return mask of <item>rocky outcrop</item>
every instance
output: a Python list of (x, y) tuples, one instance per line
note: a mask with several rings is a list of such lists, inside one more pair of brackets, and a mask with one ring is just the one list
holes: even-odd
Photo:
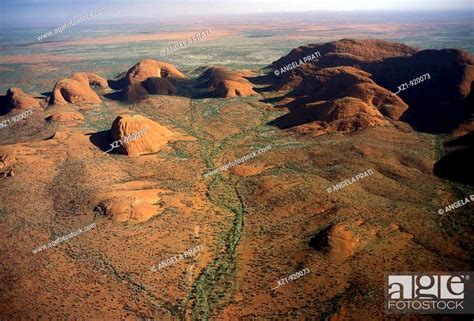
[(248, 76), (248, 72), (235, 72), (223, 67), (210, 67), (201, 74), (200, 79), (203, 84), (200, 86), (206, 86), (210, 94), (213, 96), (226, 98), (239, 96), (246, 97), (257, 93), (253, 89), (253, 85), (244, 77)]
[(15, 156), (14, 156), (10, 154), (5, 154), (1, 155), (0, 153), (0, 177), (7, 177), (14, 176), (15, 174), (15, 168), (17, 165), (17, 160), (16, 160)]
[(353, 256), (356, 252), (360, 250), (376, 239), (377, 234), (383, 233), (382, 229), (385, 233), (388, 228), (384, 228), (369, 226), (362, 220), (356, 220), (352, 221), (346, 221), (335, 224), (331, 224), (325, 227), (312, 236), (308, 244), (313, 248), (326, 254), (333, 261), (341, 263)]
[(160, 61), (149, 59), (144, 59), (138, 63), (128, 70), (126, 77), (128, 83), (141, 82), (151, 77), (166, 78), (173, 78), (184, 79), (187, 77), (179, 71), (174, 65)]
[(111, 130), (111, 134), (113, 141), (121, 141), (118, 147), (118, 151), (128, 156), (137, 156), (145, 154), (155, 153), (160, 150), (161, 147), (167, 144), (169, 140), (173, 137), (173, 133), (167, 128), (146, 117), (138, 115), (128, 115), (124, 116), (118, 116), (114, 121)]
[(392, 88), (395, 92), (399, 86), (427, 73), (430, 75), (430, 79), (407, 89), (397, 94), (410, 106), (401, 119), (407, 122), (417, 130), (435, 133), (443, 133), (450, 132), (474, 115), (474, 107), (472, 103), (474, 94), (473, 90), (474, 76), (474, 56), (461, 50), (442, 49), (444, 50), (423, 50), (408, 58), (396, 58), (385, 60), (373, 74), (373, 79), (379, 84), (386, 88)]
[(164, 208), (159, 204), (163, 202), (162, 195), (171, 191), (159, 189), (149, 189), (143, 187), (143, 182), (137, 181), (131, 181), (131, 182), (115, 184), (109, 186), (98, 192), (95, 196), (94, 203), (97, 204), (93, 210), (100, 216), (106, 217), (116, 222), (142, 223), (147, 221), (153, 217), (162, 213)]
[(13, 88), (8, 89), (6, 95), (2, 98), (3, 104), (1, 112), (6, 113), (12, 110), (18, 110), (37, 109), (42, 108), (38, 100), (25, 94), (21, 88), (15, 87), (11, 87)]
[(186, 76), (179, 71), (176, 67), (171, 64), (159, 61), (148, 59), (146, 59), (141, 61), (128, 70), (125, 76), (119, 81), (122, 85), (122, 98), (128, 101), (132, 101), (142, 97), (148, 94), (158, 94), (162, 95), (177, 94), (177, 89), (170, 80), (173, 79), (186, 79)]
[[(418, 130), (438, 133), (451, 131), (471, 117), (474, 112), (472, 104), (474, 73), (474, 57), (465, 51), (448, 49), (438, 50), (420, 50), (400, 44), (376, 40), (358, 40), (345, 39), (334, 42), (304, 46), (294, 49), (286, 56), (272, 63), (269, 67), (275, 70), (293, 62), (308, 54), (318, 51), (321, 55), (320, 59), (308, 62), (277, 77), (270, 73), (268, 77), (276, 90), (293, 90), (288, 96), (297, 99), (304, 95), (307, 103), (336, 98), (351, 97), (356, 98), (376, 107), (383, 115), (392, 119), (405, 121)], [(395, 95), (398, 87), (428, 73), (429, 79), (411, 86)], [(342, 67), (345, 71), (341, 72)]]
[(289, 54), (277, 60), (267, 67), (273, 70), (278, 70), (294, 62), (298, 62), (302, 58), (317, 52), (321, 55), (320, 59), (312, 60), (288, 72), (281, 74), (280, 77), (274, 79), (275, 89), (280, 90), (285, 90), (294, 88), (307, 76), (319, 69), (331, 67), (348, 66), (352, 66), (365, 71), (372, 72), (373, 66), (383, 61), (383, 59), (395, 57), (408, 57), (418, 52), (418, 49), (410, 47), (404, 44), (394, 43), (378, 40), (366, 40), (342, 39), (342, 40), (321, 44), (311, 44), (293, 49)]
[(370, 74), (361, 70), (351, 67), (337, 67), (333, 68), (325, 68), (317, 71), (303, 80), (289, 95), (298, 97), (286, 106), (291, 112), (269, 123), (281, 128), (287, 128), (304, 125), (304, 128), (296, 128), (300, 131), (313, 131), (315, 135), (319, 135), (334, 131), (349, 132), (375, 126), (383, 126), (387, 124), (383, 116), (397, 120), (408, 107), (401, 99), (377, 84), (370, 78)]
[(336, 67), (332, 68), (325, 68), (317, 71), (312, 75), (304, 79), (289, 95), (299, 97), (304, 96), (304, 101), (325, 101), (352, 97), (360, 100), (370, 106), (372, 106), (379, 110), (383, 115), (395, 120), (398, 120), (408, 108), (408, 105), (401, 99), (388, 90), (380, 86), (370, 78), (371, 74), (352, 67)]
[(103, 89), (107, 89), (109, 87), (106, 79), (105, 79), (98, 75), (94, 73), (83, 72), (79, 72), (72, 75), (70, 78), (73, 79), (77, 80), (83, 83), (87, 83), (93, 88)]
[(175, 94), (177, 93), (177, 89), (171, 82), (171, 81), (165, 78), (152, 77), (148, 77), (143, 83), (144, 88), (151, 94), (166, 95), (170, 95)]
[(69, 78), (59, 81), (54, 87), (52, 96), (50, 100), (50, 104), (65, 104), (69, 103), (76, 104), (84, 103), (89, 104), (100, 104), (102, 101), (96, 92), (91, 87), (103, 89), (108, 88), (107, 82), (104, 78), (92, 73), (81, 73), (83, 72), (74, 74)]

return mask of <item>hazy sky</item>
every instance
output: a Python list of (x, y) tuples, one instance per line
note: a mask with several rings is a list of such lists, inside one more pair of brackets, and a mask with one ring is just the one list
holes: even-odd
[(123, 17), (133, 18), (180, 18), (188, 16), (210, 16), (224, 14), (231, 14), (277, 12), (313, 11), (320, 10), (386, 10), (401, 11), (424, 10), (463, 10), (473, 12), (473, 0), (284, 0), (171, 0), (119, 0), (115, 1), (107, 0), (0, 0), (0, 24), (57, 24), (69, 21), (89, 12), (103, 7), (107, 7), (107, 12), (101, 15), (101, 19), (115, 19)]

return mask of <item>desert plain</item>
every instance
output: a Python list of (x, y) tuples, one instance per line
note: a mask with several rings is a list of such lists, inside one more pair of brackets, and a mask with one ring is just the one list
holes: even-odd
[[(453, 316), (384, 314), (384, 273), (404, 271), (472, 271), (473, 241), (473, 99), (474, 61), (472, 43), (460, 48), (447, 49), (452, 42), (462, 43), (463, 23), (456, 25), (459, 37), (433, 44), (416, 38), (430, 33), (432, 26), (396, 22), (336, 25), (310, 23), (311, 18), (293, 18), (291, 31), (266, 20), (236, 25), (219, 22), (140, 34), (82, 37), (25, 44), (29, 52), (8, 45), (0, 58), (2, 75), (0, 123), (31, 109), (31, 114), (0, 129), (0, 319), (5, 320), (394, 320), (458, 320)], [(212, 36), (166, 56), (165, 47), (209, 28)], [(271, 149), (209, 177), (204, 174), (270, 145)], [(94, 227), (65, 241), (35, 253), (34, 249), (93, 223)], [(281, 69), (315, 52), (322, 56), (289, 70)], [(307, 268), (309, 273), (278, 287), (277, 281)], [(397, 87), (425, 74), (430, 76), (398, 94)], [(176, 260), (170, 260), (199, 245), (200, 250)], [(467, 198), (467, 204), (453, 208), (448, 205)], [(368, 170), (372, 173), (352, 182), (351, 178)], [(153, 269), (166, 259), (174, 263)], [(406, 30), (418, 29), (416, 37)]]

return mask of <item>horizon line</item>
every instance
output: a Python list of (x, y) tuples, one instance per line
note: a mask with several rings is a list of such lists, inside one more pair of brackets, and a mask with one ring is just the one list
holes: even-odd
[[(360, 9), (356, 10), (352, 9), (349, 10), (320, 9), (316, 10), (294, 11), (272, 11), (244, 13), (221, 13), (217, 15), (205, 14), (184, 14), (177, 16), (151, 17), (152, 16), (131, 16), (101, 17), (100, 19), (88, 21), (88, 25), (98, 25), (120, 23), (127, 23), (134, 24), (149, 23), (153, 21), (157, 23), (174, 23), (193, 24), (198, 22), (190, 22), (184, 23), (186, 19), (192, 18), (209, 19), (212, 21), (218, 21), (224, 18), (242, 18), (254, 16), (259, 16), (263, 17), (271, 15), (288, 15), (292, 16), (297, 15), (306, 15), (326, 13), (337, 14), (349, 14), (353, 13), (362, 14), (366, 13), (401, 14), (415, 14), (419, 13), (436, 14), (442, 15), (447, 14), (459, 14), (468, 16), (472, 15), (472, 11), (467, 11), (464, 9), (398, 9), (394, 10), (390, 9)], [(58, 24), (54, 22), (43, 23), (45, 22), (28, 22), (24, 21), (18, 22), (11, 22), (3, 21), (0, 26), (5, 27), (19, 26), (22, 27), (53, 27)], [(78, 12), (78, 17), (82, 14)]]

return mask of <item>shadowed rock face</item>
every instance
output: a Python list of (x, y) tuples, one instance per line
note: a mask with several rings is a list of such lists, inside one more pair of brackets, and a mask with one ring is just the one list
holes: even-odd
[(288, 114), (278, 118), (268, 124), (283, 128), (287, 128), (296, 127), (296, 131), (306, 132), (310, 131), (315, 135), (320, 135), (335, 131), (344, 132), (349, 132), (375, 126), (383, 126), (387, 124), (382, 115), (377, 109), (356, 98), (348, 97), (337, 99), (330, 101), (326, 101), (307, 104), (294, 109)]
[(433, 173), (439, 177), (466, 184), (474, 185), (474, 172), (472, 169), (472, 164), (474, 164), (474, 131), (468, 134), (447, 143), (444, 145), (451, 150), (437, 162), (434, 165)]
[(306, 96), (306, 100), (312, 101), (329, 100), (351, 97), (358, 99), (364, 102), (368, 105), (377, 108), (383, 115), (395, 120), (398, 120), (401, 116), (408, 108), (401, 98), (394, 95), (388, 90), (380, 86), (370, 78), (370, 74), (361, 70), (351, 67), (337, 67), (333, 68), (325, 68), (317, 71), (303, 80), (290, 95), (297, 96)]
[[(361, 221), (351, 223), (347, 222), (335, 224), (332, 224), (324, 228), (313, 236), (310, 240), (309, 244), (315, 249), (323, 252), (329, 255), (335, 262), (342, 262), (354, 254), (363, 243), (360, 238), (360, 236), (355, 235), (351, 230), (359, 227), (365, 222)], [(364, 233), (370, 238), (369, 233)]]
[(169, 79), (186, 79), (186, 76), (180, 72), (177, 68), (170, 64), (164, 62), (146, 59), (141, 61), (128, 70), (124, 78), (120, 81), (123, 85), (122, 92), (122, 99), (130, 101), (135, 100), (148, 94), (177, 94), (177, 89), (176, 88)]
[(336, 67), (321, 69), (306, 77), (288, 96), (297, 98), (287, 105), (290, 113), (275, 120), (269, 124), (282, 128), (288, 128), (311, 123), (306, 129), (311, 128), (316, 135), (324, 134), (329, 132), (338, 131), (348, 132), (374, 126), (382, 126), (386, 125), (383, 115), (389, 118), (397, 120), (408, 107), (399, 97), (393, 95), (386, 89), (378, 85), (370, 78), (370, 74), (352, 67)]
[(82, 72), (74, 74), (69, 78), (59, 81), (55, 86), (53, 90), (53, 94), (50, 100), (50, 104), (82, 103), (100, 104), (102, 101), (96, 92), (91, 87), (103, 89), (108, 88), (107, 81), (103, 78), (96, 74)]
[(41, 108), (41, 106), (38, 100), (25, 94), (21, 88), (13, 87), (7, 90), (6, 96), (2, 97), (3, 104), (2, 109), (0, 112), (5, 113), (15, 109), (22, 110), (30, 109)]
[(144, 88), (151, 94), (168, 95), (175, 94), (177, 93), (177, 89), (168, 79), (164, 78), (152, 77), (148, 77), (143, 83)]
[(138, 115), (128, 116), (118, 116), (114, 121), (111, 130), (111, 135), (114, 141), (122, 141), (118, 149), (120, 152), (128, 156), (138, 156), (143, 154), (156, 153), (162, 146), (166, 145), (173, 135), (173, 133), (167, 128), (146, 117)]
[(365, 40), (343, 39), (342, 40), (321, 44), (312, 44), (305, 46), (301, 46), (292, 50), (289, 54), (277, 60), (267, 67), (277, 70), (287, 65), (315, 52), (319, 52), (322, 57), (304, 64), (297, 68), (283, 74), (278, 78), (274, 79), (275, 89), (280, 90), (285, 90), (294, 88), (307, 76), (311, 74), (318, 69), (330, 67), (351, 66), (372, 73), (371, 67), (381, 62), (383, 59), (393, 57), (404, 57), (412, 55), (416, 53), (418, 49), (412, 48), (403, 44), (393, 43), (377, 40)]
[[(316, 51), (319, 51), (323, 57), (331, 56), (332, 57), (339, 57), (338, 65), (348, 65), (342, 62), (345, 60), (349, 63), (359, 62), (359, 63), (379, 61), (384, 58), (405, 56), (409, 56), (419, 51), (418, 49), (410, 47), (404, 44), (388, 42), (380, 40), (341, 39), (341, 40), (320, 44), (312, 44), (305, 46), (301, 46), (292, 50), (289, 54), (273, 62), (270, 66), (275, 69), (280, 68), (304, 56), (310, 55)], [(326, 68), (330, 65), (324, 65)]]
[(474, 78), (474, 57), (465, 51), (446, 49), (442, 50), (423, 50), (407, 58), (393, 58), (387, 59), (373, 72), (373, 79), (379, 84), (396, 92), (398, 86), (429, 72), (431, 78), (398, 94), (410, 107), (401, 119), (409, 123), (417, 130), (437, 133), (450, 132), (471, 116), (473, 112), (473, 105), (468, 104), (474, 94), (471, 89)]
[[(312, 61), (281, 75), (279, 78), (271, 77), (274, 89), (281, 90), (294, 89), (288, 96), (298, 98), (305, 95), (306, 103), (344, 97), (353, 97), (375, 106), (387, 117), (406, 121), (417, 130), (432, 132), (450, 132), (473, 114), (472, 99), (472, 84), (474, 80), (474, 57), (465, 51), (448, 49), (442, 50), (419, 50), (405, 45), (375, 40), (344, 40), (318, 45), (309, 45), (295, 49), (269, 66), (275, 70), (317, 50), (322, 54), (318, 61)], [(401, 92), (397, 96), (391, 97), (391, 93), (397, 92), (399, 86), (427, 73), (430, 78)], [(344, 72), (339, 71), (344, 67)]]
[(324, 228), (318, 232), (310, 239), (309, 244), (309, 245), (315, 249), (320, 251), (329, 249), (329, 237), (331, 232), (334, 227), (334, 223)]
[(138, 63), (128, 70), (126, 77), (128, 83), (141, 82), (145, 80), (150, 77), (167, 78), (173, 78), (186, 79), (186, 76), (179, 71), (176, 67), (171, 64), (159, 61), (148, 59), (144, 59)]
[(253, 89), (253, 85), (246, 79), (247, 73), (243, 72), (234, 72), (222, 67), (210, 67), (200, 75), (200, 79), (203, 83), (203, 85), (207, 87), (210, 94), (214, 96), (226, 98), (230, 97), (243, 96), (241, 97), (253, 95), (257, 93)]
[(81, 72), (73, 74), (73, 75), (69, 78), (77, 80), (83, 83), (86, 83), (93, 88), (105, 89), (109, 87), (106, 80), (100, 76), (94, 73), (84, 72)]

